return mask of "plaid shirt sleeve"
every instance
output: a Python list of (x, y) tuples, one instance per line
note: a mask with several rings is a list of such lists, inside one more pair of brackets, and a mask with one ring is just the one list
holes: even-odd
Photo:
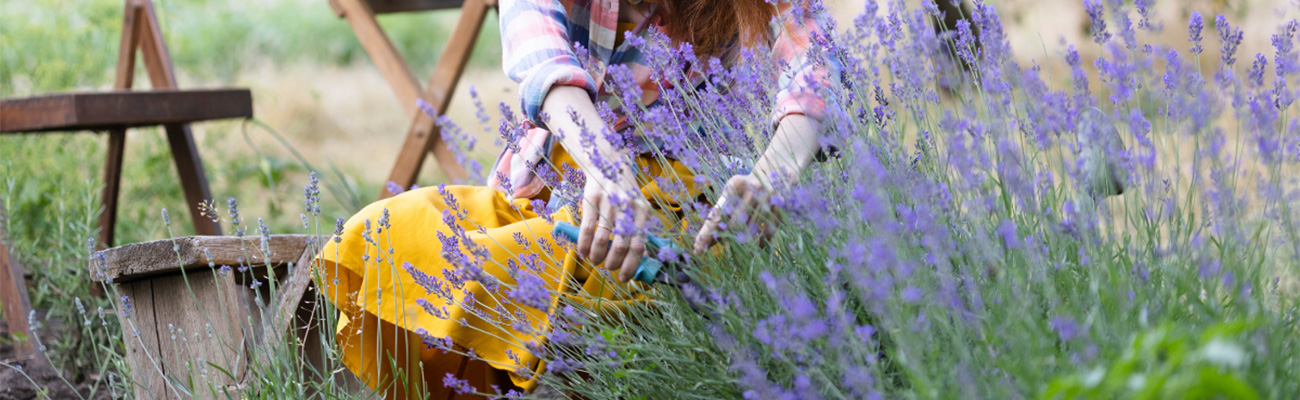
[(775, 125), (779, 124), (783, 118), (789, 115), (801, 114), (817, 120), (822, 120), (826, 102), (817, 92), (819, 88), (829, 87), (832, 70), (839, 71), (838, 61), (830, 58), (824, 65), (809, 59), (808, 52), (812, 45), (812, 37), (823, 35), (820, 29), (822, 19), (828, 17), (824, 12), (809, 16), (807, 10), (797, 10), (790, 1), (781, 1), (778, 6), (780, 24), (774, 24), (777, 30), (773, 50), (774, 56), (789, 67), (778, 76), (778, 90), (775, 107), (770, 116), (770, 121)]
[(501, 0), (499, 5), (504, 71), (513, 80), (520, 84), (520, 107), (526, 118), (536, 126), (544, 127), (539, 118), (543, 101), (553, 86), (564, 85), (582, 87), (594, 100), (597, 88), (595, 80), (581, 65), (571, 43), (578, 41), (585, 42), (586, 38), (571, 38), (568, 13), (560, 0)]

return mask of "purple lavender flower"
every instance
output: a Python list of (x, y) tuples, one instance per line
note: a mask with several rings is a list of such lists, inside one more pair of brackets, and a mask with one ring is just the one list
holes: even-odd
[(515, 287), (507, 290), (508, 296), (518, 304), (540, 310), (545, 311), (550, 309), (552, 296), (551, 289), (547, 286), (547, 282), (535, 274), (523, 270), (515, 276), (516, 282)]
[(304, 204), (306, 213), (315, 216), (319, 215), (321, 212), (319, 205), (320, 200), (319, 179), (315, 171), (311, 171), (309, 175), (309, 180), (308, 185), (304, 187)]
[(393, 195), (397, 195), (405, 192), (405, 189), (400, 185), (393, 181), (388, 181), (385, 186), (387, 191)]
[(132, 314), (133, 310), (133, 305), (130, 298), (124, 295), (120, 299), (119, 309), (122, 314), (122, 318), (130, 318)]
[(576, 371), (581, 368), (583, 364), (577, 360), (561, 356), (549, 361), (546, 368), (548, 372), (559, 374), (565, 374)]
[(904, 288), (901, 294), (903, 301), (910, 303), (916, 303), (922, 300), (923, 296), (923, 291), (919, 288), (913, 286), (909, 286)]
[(1084, 0), (1083, 4), (1091, 22), (1090, 31), (1094, 42), (1098, 44), (1102, 44), (1109, 40), (1111, 35), (1107, 30), (1104, 13), (1104, 7), (1100, 0)]
[(1078, 336), (1079, 332), (1079, 328), (1077, 324), (1072, 318), (1059, 316), (1054, 316), (1049, 322), (1049, 328), (1057, 334), (1059, 340), (1063, 342), (1069, 342)]
[(342, 239), (343, 230), (345, 222), (345, 218), (340, 217), (335, 220), (335, 228), (333, 232), (333, 241), (336, 243), (341, 243)]
[(423, 298), (416, 299), (416, 303), (427, 313), (440, 319), (451, 319), (451, 314), (445, 306), (439, 307), (434, 305)]
[(243, 237), (244, 233), (244, 230), (242, 226), (242, 219), (240, 218), (237, 201), (234, 197), (229, 197), (227, 203), (227, 209), (229, 216), (231, 225), (235, 230), (235, 236)]
[(1203, 50), (1201, 45), (1202, 37), (1202, 32), (1204, 28), (1204, 21), (1199, 11), (1193, 11), (1190, 17), (1188, 27), (1189, 40), (1192, 44), (1192, 45), (1189, 51), (1193, 54), (1200, 54)]
[(1248, 72), (1246, 80), (1253, 87), (1262, 87), (1264, 83), (1264, 76), (1266, 72), (1268, 63), (1266, 57), (1261, 53), (1257, 53), (1254, 61)]
[(444, 377), (443, 382), (444, 387), (451, 389), (459, 395), (471, 394), (477, 392), (477, 389), (470, 384), (468, 380), (459, 379), (452, 373), (448, 372)]
[(1134, 0), (1135, 6), (1140, 17), (1138, 24), (1138, 27), (1149, 32), (1154, 32), (1159, 31), (1160, 27), (1151, 21), (1151, 7), (1154, 0)]
[(1221, 14), (1216, 17), (1215, 24), (1216, 28), (1219, 32), (1219, 38), (1221, 45), (1221, 61), (1225, 66), (1230, 67), (1235, 64), (1236, 60), (1235, 55), (1238, 47), (1244, 38), (1244, 34), (1241, 29), (1230, 25), (1226, 16)]

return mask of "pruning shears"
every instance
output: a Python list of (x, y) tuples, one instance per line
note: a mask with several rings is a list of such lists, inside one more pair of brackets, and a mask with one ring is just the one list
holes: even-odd
[[(643, 256), (633, 277), (635, 281), (646, 283), (660, 283), (677, 286), (692, 282), (689, 275), (683, 272), (677, 262), (664, 263), (653, 256)], [(673, 245), (670, 240), (652, 235), (646, 235), (646, 246), (649, 254), (657, 254), (662, 248), (670, 248), (677, 254), (685, 254), (683, 250)], [(579, 227), (563, 221), (557, 221), (552, 232), (555, 236), (563, 237), (572, 242), (578, 242)]]

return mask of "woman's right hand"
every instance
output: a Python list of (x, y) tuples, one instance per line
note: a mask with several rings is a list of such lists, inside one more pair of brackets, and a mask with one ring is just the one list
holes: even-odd
[(628, 282), (633, 278), (646, 249), (645, 225), (650, 211), (650, 205), (641, 192), (635, 178), (629, 173), (624, 173), (612, 181), (596, 174), (589, 174), (583, 193), (582, 212), (577, 252), (595, 265), (604, 264), (610, 271), (618, 271), (617, 278), (620, 282)]
[[(556, 86), (551, 88), (543, 104), (544, 111), (550, 116), (548, 129), (557, 134), (561, 143), (579, 165), (586, 177), (581, 207), (582, 217), (580, 224), (577, 253), (596, 265), (603, 264), (609, 269), (618, 271), (617, 280), (626, 282), (632, 279), (645, 251), (645, 227), (650, 208), (635, 177), (635, 163), (623, 154), (627, 150), (614, 147), (603, 134), (607, 129), (606, 123), (597, 111), (588, 92), (581, 88), (572, 86)], [(597, 159), (613, 163), (613, 165), (598, 165)], [(611, 169), (620, 171), (608, 174)]]

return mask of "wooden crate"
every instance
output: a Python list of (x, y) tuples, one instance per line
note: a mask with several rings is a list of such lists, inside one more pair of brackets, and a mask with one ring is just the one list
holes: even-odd
[(312, 285), (310, 267), (316, 246), (309, 246), (310, 235), (274, 235), (264, 242), (261, 237), (194, 236), (125, 245), (104, 251), (101, 261), (93, 261), (91, 274), (99, 281), (111, 282), (116, 290), (117, 313), (123, 329), (136, 398), (151, 399), (227, 398), (227, 393), (247, 387), (250, 365), (267, 365), (267, 350), (290, 335), (310, 351), (300, 352), (306, 362), (318, 365), (321, 361), (313, 316), (315, 296), (304, 296)]

